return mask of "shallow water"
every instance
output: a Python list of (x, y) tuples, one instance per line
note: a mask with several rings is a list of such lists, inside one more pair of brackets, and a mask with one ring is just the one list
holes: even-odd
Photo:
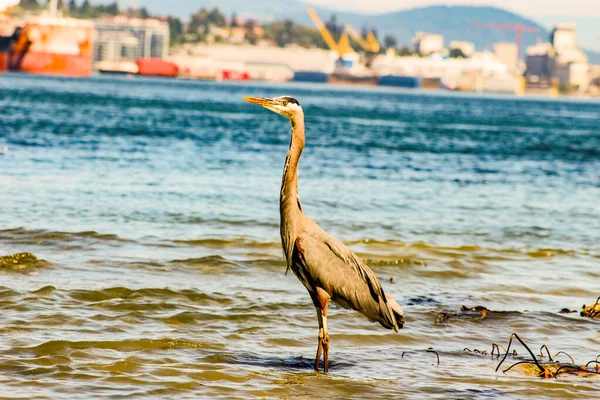
[[(600, 102), (584, 100), (572, 101), (288, 85), (247, 85), (136, 79), (67, 80), (0, 74), (0, 256), (26, 252), (32, 254), (0, 259), (0, 395), (25, 398), (155, 397), (192, 398), (350, 398), (368, 395), (383, 398), (572, 398), (597, 396), (600, 379), (567, 376), (545, 381), (522, 369), (495, 373), (498, 358), (467, 352), (464, 348), (490, 351), (492, 342), (506, 344), (515, 331), (536, 351), (545, 342), (553, 352), (566, 351), (581, 365), (600, 353), (600, 322), (558, 312), (563, 308), (578, 309), (600, 296)], [(304, 211), (365, 259), (406, 312), (406, 327), (397, 334), (370, 323), (357, 313), (333, 307), (330, 312), (331, 366), (328, 376), (312, 371), (318, 323), (308, 294), (293, 275), (285, 275), (278, 230), (278, 199), (281, 171), (289, 139), (289, 126), (283, 118), (240, 100), (244, 96), (271, 96), (283, 94), (296, 96), (307, 113), (307, 145), (300, 164), (300, 190)], [(434, 324), (437, 312), (458, 312), (462, 304), (500, 311), (478, 320), (475, 314)]]

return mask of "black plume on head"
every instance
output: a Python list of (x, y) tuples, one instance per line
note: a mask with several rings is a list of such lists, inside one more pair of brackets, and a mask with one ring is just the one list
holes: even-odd
[(300, 105), (298, 101), (295, 98), (287, 96), (286, 97), (282, 97), (281, 100), (284, 100), (290, 103), (293, 103), (297, 105)]

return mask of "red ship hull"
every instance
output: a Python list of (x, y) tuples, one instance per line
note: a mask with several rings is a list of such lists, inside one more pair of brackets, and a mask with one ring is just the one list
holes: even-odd
[(8, 53), (0, 53), (0, 72), (6, 72), (8, 69)]
[(178, 74), (178, 68), (176, 64), (157, 58), (141, 58), (137, 60), (138, 70), (138, 74), (143, 75), (173, 77)]
[(85, 77), (90, 76), (92, 69), (92, 65), (89, 56), (83, 55), (59, 54), (54, 53), (32, 52), (31, 51), (26, 53), (19, 68), (20, 72), (36, 74), (53, 75), (76, 77)]

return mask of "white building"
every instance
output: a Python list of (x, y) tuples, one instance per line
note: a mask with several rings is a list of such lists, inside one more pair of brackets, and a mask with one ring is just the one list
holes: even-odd
[[(126, 58), (136, 61), (139, 58), (166, 58), (169, 53), (169, 36), (170, 34), (168, 22), (155, 19), (145, 19), (131, 18), (123, 16), (115, 16), (117, 17), (106, 18), (95, 20), (97, 38), (96, 42), (98, 46), (104, 46), (107, 40), (116, 40), (120, 37), (127, 41), (121, 45), (127, 47), (133, 42), (129, 39), (132, 37), (136, 38), (138, 42), (134, 52), (128, 48)], [(107, 61), (100, 57), (106, 54), (111, 54), (107, 50), (96, 47), (94, 53), (95, 56), (94, 61)], [(107, 39), (104, 42), (99, 40), (103, 38)]]
[(98, 61), (108, 61), (112, 62), (127, 61), (135, 62), (137, 60), (139, 52), (139, 39), (130, 32), (120, 31), (106, 31), (98, 33), (94, 45), (94, 59)]
[(560, 83), (568, 84), (573, 87), (577, 87), (579, 90), (583, 91), (587, 90), (590, 82), (589, 69), (589, 65), (586, 63), (571, 63), (567, 64), (562, 64), (556, 67), (556, 76)]
[(573, 49), (577, 47), (576, 42), (576, 35), (575, 31), (576, 25), (575, 23), (561, 23), (556, 25), (551, 33), (550, 40), (556, 52), (559, 53), (564, 50), (569, 49)]
[(406, 57), (399, 57), (391, 55), (380, 56), (374, 61), (373, 68), (381, 75), (412, 76), (424, 78), (442, 78), (440, 79), (451, 81), (462, 75), (473, 73), (489, 76), (508, 74), (507, 67), (498, 60), (492, 52), (484, 52), (482, 53), (475, 53), (471, 58), (463, 59), (446, 58), (439, 55), (434, 55), (427, 57), (418, 57), (414, 56)]
[(415, 52), (421, 55), (440, 54), (444, 49), (444, 36), (437, 34), (429, 34), (421, 32), (417, 32), (412, 41), (414, 45)]
[(494, 53), (499, 60), (505, 65), (506, 65), (509, 71), (516, 72), (519, 68), (519, 51), (518, 46), (514, 43), (503, 42), (501, 43), (496, 43), (494, 46)]
[(561, 23), (556, 25), (551, 34), (551, 42), (556, 54), (556, 76), (561, 84), (578, 88), (578, 90), (584, 91), (588, 88), (590, 80), (588, 59), (586, 54), (582, 50), (577, 47), (576, 40), (575, 23)]
[(509, 71), (507, 67), (492, 52), (476, 52), (469, 58), (449, 58), (438, 55), (432, 55), (428, 57), (419, 57), (415, 56), (405, 57), (399, 57), (389, 54), (376, 58), (372, 67), (382, 76), (390, 75), (397, 76), (419, 77), (424, 80), (438, 79), (445, 88), (450, 89), (474, 91), (483, 91), (519, 93), (520, 78)]
[[(334, 51), (315, 48), (304, 48), (290, 45), (284, 48), (269, 46), (245, 46), (221, 44), (217, 45), (200, 43), (196, 44), (185, 44), (174, 49), (172, 59), (178, 58), (193, 57), (211, 59), (218, 63), (228, 63), (232, 62), (246, 64), (280, 65), (295, 71), (316, 71), (330, 73), (334, 71), (338, 55)], [(355, 53), (345, 54), (344, 59), (356, 66), (359, 55)]]

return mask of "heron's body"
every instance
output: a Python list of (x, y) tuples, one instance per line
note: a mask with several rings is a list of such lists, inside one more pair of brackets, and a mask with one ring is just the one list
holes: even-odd
[(329, 339), (327, 325), (327, 310), (329, 300), (345, 308), (352, 309), (360, 312), (373, 322), (378, 322), (386, 328), (397, 330), (403, 327), (403, 311), (397, 302), (390, 296), (386, 296), (379, 281), (370, 268), (342, 243), (324, 231), (310, 218), (303, 213), (298, 194), (298, 164), (304, 145), (304, 115), (301, 107), (295, 99), (288, 97), (279, 97), (274, 99), (244, 98), (249, 102), (260, 104), (269, 109), (289, 118), (292, 126), (292, 137), (284, 167), (280, 197), (280, 233), (288, 270), (292, 271), (308, 290), (316, 309), (319, 322), (319, 343), (314, 369), (318, 369), (321, 352), (324, 349), (324, 371), (328, 369)]
[(399, 327), (397, 317), (394, 313), (393, 304), (386, 296), (380, 283), (372, 271), (352, 252), (342, 243), (325, 232), (312, 220), (304, 215), (305, 220), (304, 227), (297, 235), (293, 247), (290, 268), (311, 294), (316, 294), (318, 288), (323, 289), (330, 297), (331, 301), (345, 308), (355, 310), (360, 312), (373, 322), (378, 322), (386, 328), (397, 331)]

